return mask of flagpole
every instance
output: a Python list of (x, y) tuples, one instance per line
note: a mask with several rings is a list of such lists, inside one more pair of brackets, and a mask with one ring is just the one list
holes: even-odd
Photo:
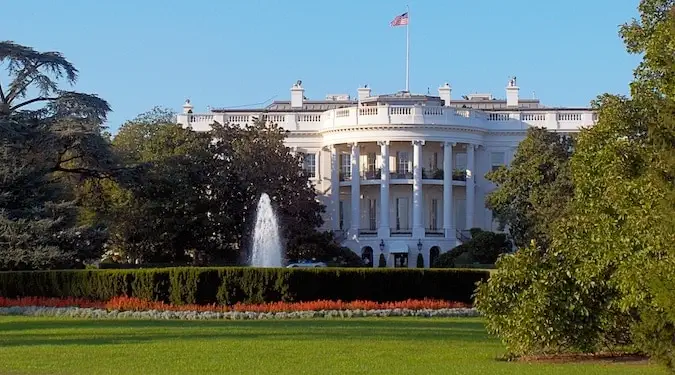
[(409, 8), (407, 4), (406, 6), (407, 17), (408, 19), (406, 25), (406, 92), (409, 92), (409, 31), (410, 17)]

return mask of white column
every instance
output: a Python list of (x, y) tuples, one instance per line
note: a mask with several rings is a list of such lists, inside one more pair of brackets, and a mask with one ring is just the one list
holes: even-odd
[(390, 214), (389, 201), (390, 172), (389, 163), (389, 141), (379, 141), (378, 143), (381, 148), (381, 162), (380, 166), (381, 172), (381, 186), (380, 209), (380, 220), (378, 232), (378, 238), (388, 238), (390, 235), (389, 212)]
[(472, 144), (467, 144), (467, 160), (466, 183), (466, 229), (468, 230), (474, 227), (474, 216), (475, 194), (475, 149), (476, 145)]
[(360, 228), (360, 152), (358, 143), (351, 143), (351, 222), (351, 229), (350, 238), (354, 238), (358, 236), (358, 232)]
[(445, 234), (445, 238), (456, 238), (456, 235), (454, 227), (452, 211), (453, 209), (453, 198), (452, 171), (453, 173), (452, 164), (452, 148), (455, 143), (448, 142), (444, 142), (443, 177), (443, 226)]
[(339, 188), (339, 157), (338, 150), (335, 144), (330, 146), (331, 158), (331, 221), (332, 219), (331, 226), (332, 230), (335, 231), (340, 230), (340, 222), (339, 203), (340, 199)]
[(412, 142), (413, 144), (413, 217), (413, 225), (412, 232), (413, 238), (420, 238), (425, 236), (422, 218), (423, 204), (422, 179), (422, 167), (421, 163), (422, 155), (422, 146), (426, 143), (422, 140), (417, 140)]

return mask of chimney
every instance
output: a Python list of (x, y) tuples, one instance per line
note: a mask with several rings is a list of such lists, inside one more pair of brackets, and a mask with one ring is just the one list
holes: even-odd
[(189, 114), (193, 113), (193, 107), (190, 102), (190, 99), (186, 99), (186, 100), (183, 106), (183, 113), (185, 114)]
[(444, 106), (449, 107), (450, 105), (451, 98), (451, 94), (452, 90), (449, 84), (446, 82), (444, 85), (438, 88), (439, 97), (444, 101)]
[(359, 102), (371, 96), (371, 89), (367, 87), (369, 86), (367, 84), (363, 86), (365, 87), (361, 87), (357, 89), (358, 95), (358, 100)]
[(506, 91), (507, 107), (518, 107), (519, 103), (519, 88), (516, 82), (516, 76), (510, 79), (507, 88), (506, 86)]
[(303, 106), (304, 94), (304, 88), (300, 85), (302, 85), (302, 80), (298, 80), (293, 86), (291, 89), (291, 107), (294, 108), (300, 108)]

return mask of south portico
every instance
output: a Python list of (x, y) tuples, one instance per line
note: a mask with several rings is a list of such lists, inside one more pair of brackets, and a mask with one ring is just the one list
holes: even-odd
[[(379, 257), (383, 254), (387, 267), (416, 267), (418, 254), (422, 254), (425, 267), (429, 267), (432, 255), (450, 250), (458, 244), (458, 231), (469, 229), (474, 226), (475, 194), (475, 154), (478, 144), (450, 140), (402, 139), (396, 138), (392, 140), (381, 140), (343, 143), (326, 145), (325, 150), (330, 151), (331, 170), (330, 201), (329, 213), (333, 231), (344, 234), (341, 242), (377, 267), (380, 263)], [(459, 207), (454, 207), (454, 202), (460, 202)]]

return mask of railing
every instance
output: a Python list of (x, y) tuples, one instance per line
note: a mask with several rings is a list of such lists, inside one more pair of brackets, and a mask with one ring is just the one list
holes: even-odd
[(442, 237), (445, 235), (444, 230), (437, 228), (429, 228), (425, 229), (425, 235), (431, 237)]
[(370, 170), (362, 171), (361, 174), (361, 178), (364, 180), (377, 180), (381, 179), (381, 172), (380, 168), (375, 170)]
[(413, 179), (413, 172), (411, 171), (407, 171), (409, 172), (390, 172), (390, 179)]
[(398, 227), (400, 228), (391, 228), (390, 232), (392, 236), (412, 236), (412, 228), (404, 228)]
[(442, 169), (435, 169), (427, 170), (423, 168), (422, 173), (422, 175), (423, 179), (427, 179), (442, 180), (444, 177), (444, 173)]
[(335, 128), (368, 125), (400, 124), (404, 125), (427, 124), (473, 127), (487, 131), (510, 130), (522, 130), (534, 126), (552, 129), (573, 130), (593, 125), (597, 120), (597, 114), (590, 110), (543, 109), (518, 111), (495, 111), (435, 106), (401, 106), (382, 105), (376, 106), (343, 108), (330, 110), (320, 113), (260, 113), (224, 112), (201, 114), (178, 114), (178, 122), (185, 124), (189, 123), (200, 129), (205, 128), (215, 121), (240, 125), (249, 124), (259, 118), (276, 123), (287, 130), (309, 130), (318, 131)]
[(463, 244), (471, 239), (471, 232), (468, 230), (456, 230), (456, 235), (458, 240), (459, 239)]
[(359, 229), (358, 234), (359, 232), (359, 236), (365, 236), (363, 237), (372, 236), (377, 236), (377, 229), (372, 229), (368, 228), (366, 229)]

